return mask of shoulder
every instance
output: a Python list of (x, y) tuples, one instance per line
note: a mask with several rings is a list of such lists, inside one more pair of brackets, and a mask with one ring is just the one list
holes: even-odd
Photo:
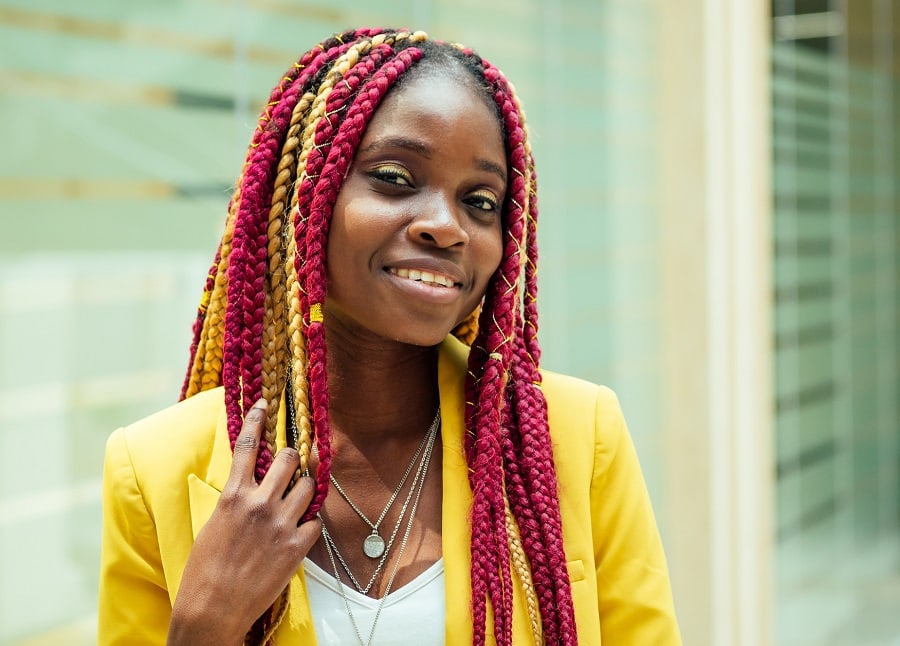
[(575, 377), (545, 370), (541, 370), (542, 387), (549, 406), (562, 407), (576, 406), (579, 410), (583, 408), (589, 409), (592, 415), (598, 407), (604, 410), (619, 408), (618, 400), (614, 392), (606, 386), (597, 384)]
[(561, 479), (568, 473), (590, 474), (595, 477), (605, 472), (614, 460), (623, 444), (630, 445), (630, 438), (625, 420), (617, 396), (610, 388), (577, 378), (548, 371), (542, 371), (542, 388), (547, 404), (549, 426), (553, 442), (555, 458)]
[(220, 387), (199, 393), (131, 424), (123, 428), (130, 442), (187, 441), (208, 437), (208, 433), (215, 430), (218, 423), (219, 416), (224, 413), (224, 390)]
[(222, 388), (215, 388), (198, 394), (115, 431), (107, 441), (106, 458), (108, 463), (128, 464), (138, 480), (152, 476), (154, 481), (165, 480), (167, 476), (180, 479), (190, 473), (202, 474), (206, 471), (218, 443), (228, 439), (217, 438), (217, 430), (224, 422), (224, 397)]
[(610, 388), (574, 377), (549, 371), (542, 371), (542, 389), (547, 403), (551, 432), (555, 426), (580, 427), (594, 435), (596, 431), (601, 436), (621, 432), (624, 421), (617, 396)]

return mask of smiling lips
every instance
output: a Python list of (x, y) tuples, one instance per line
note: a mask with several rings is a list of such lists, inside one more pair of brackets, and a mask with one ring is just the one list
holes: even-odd
[(452, 288), (458, 285), (451, 277), (441, 274), (422, 270), (399, 268), (389, 268), (389, 272), (397, 277), (416, 281), (430, 286), (439, 287)]

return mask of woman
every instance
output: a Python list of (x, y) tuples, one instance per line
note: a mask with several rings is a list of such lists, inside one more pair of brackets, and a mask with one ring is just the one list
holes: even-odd
[(304, 55), (272, 93), (250, 147), (199, 313), (182, 403), (112, 435), (107, 448), (100, 616), (100, 643), (241, 644), (531, 644), (679, 644), (665, 562), (640, 470), (615, 398), (608, 390), (574, 379), (538, 371), (534, 168), (518, 99), (500, 72), (468, 49), (428, 40), (423, 33), (362, 29), (335, 35)]

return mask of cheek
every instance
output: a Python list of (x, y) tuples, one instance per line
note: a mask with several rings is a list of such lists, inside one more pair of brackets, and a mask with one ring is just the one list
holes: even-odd
[(483, 295), (489, 281), (501, 264), (503, 257), (503, 233), (499, 227), (485, 232), (483, 236), (479, 240), (478, 250), (479, 262), (480, 291)]
[(486, 264), (490, 266), (489, 275), (493, 275), (502, 262), (503, 256), (503, 252), (504, 230), (499, 226), (491, 232), (488, 243), (488, 249), (487, 256), (490, 260)]

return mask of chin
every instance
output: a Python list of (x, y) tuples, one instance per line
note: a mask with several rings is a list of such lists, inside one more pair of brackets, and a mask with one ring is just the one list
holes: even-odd
[(394, 341), (402, 344), (416, 346), (426, 348), (436, 346), (443, 342), (446, 337), (450, 331), (440, 336), (432, 334), (412, 334), (398, 335), (394, 337)]
[(408, 345), (423, 347), (432, 347), (442, 343), (455, 326), (438, 324), (424, 325), (411, 325), (407, 323), (398, 329), (396, 327), (392, 332), (391, 337), (394, 341)]

